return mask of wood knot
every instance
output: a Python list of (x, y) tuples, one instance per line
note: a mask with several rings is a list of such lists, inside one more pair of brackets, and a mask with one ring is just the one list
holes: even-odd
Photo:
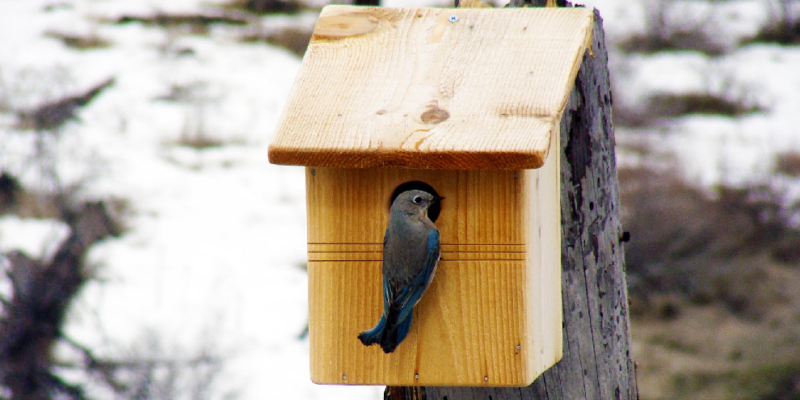
[(420, 115), (420, 119), (423, 123), (428, 124), (437, 124), (449, 119), (450, 115), (448, 111), (444, 109), (439, 108), (437, 103), (429, 106), (428, 105), (428, 109)]
[(313, 33), (315, 39), (324, 38), (333, 39), (337, 39), (362, 35), (372, 32), (378, 28), (379, 22), (377, 18), (366, 13), (359, 13), (355, 12), (346, 14), (325, 16), (319, 18)]

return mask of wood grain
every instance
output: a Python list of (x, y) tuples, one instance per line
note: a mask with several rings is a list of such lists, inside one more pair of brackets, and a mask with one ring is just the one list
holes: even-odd
[[(558, 196), (558, 157), (551, 157), (540, 170), (505, 171), (481, 170), (461, 171), (381, 168), (369, 169), (307, 168), (310, 331), (312, 380), (318, 383), (355, 384), (524, 386), (561, 357), (560, 238)], [(441, 233), (442, 255), (434, 282), (416, 308), (411, 333), (393, 354), (385, 355), (377, 346), (363, 347), (356, 334), (373, 326), (382, 312), (381, 271), (382, 241), (388, 218), (390, 197), (397, 186), (410, 180), (428, 183), (445, 199), (436, 224)], [(550, 145), (557, 149), (558, 137)]]
[(433, 169), (499, 169), (510, 170), (542, 167), (545, 158), (591, 32), (592, 13), (584, 9), (486, 9), (382, 8), (339, 6), (326, 6), (322, 12), (269, 150), (270, 163), (351, 168), (398, 167)]
[(434, 281), (414, 313), (414, 322), (408, 337), (394, 353), (385, 355), (378, 346), (364, 347), (357, 338), (358, 332), (373, 327), (382, 311), (381, 270), (380, 261), (352, 261), (348, 262), (309, 262), (309, 290), (312, 298), (310, 311), (311, 379), (318, 383), (385, 384), (513, 385), (525, 380), (525, 352), (515, 349), (523, 341), (524, 319), (522, 296), (524, 261), (441, 261)]
[(446, 198), (443, 202), (441, 214), (436, 222), (444, 246), (451, 245), (524, 245), (524, 228), (518, 222), (525, 206), (523, 202), (523, 183), (515, 175), (518, 171), (443, 171), (390, 168), (360, 169), (325, 168), (307, 168), (306, 178), (308, 223), (308, 241), (310, 245), (333, 243), (338, 244), (370, 244), (381, 246), (388, 221), (388, 213), (392, 193), (400, 184), (411, 181), (423, 181), (434, 187), (440, 195)]

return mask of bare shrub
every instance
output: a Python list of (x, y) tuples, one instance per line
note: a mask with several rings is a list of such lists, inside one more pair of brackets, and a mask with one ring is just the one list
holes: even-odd
[(99, 95), (102, 91), (114, 83), (114, 78), (109, 78), (80, 93), (73, 93), (54, 100), (43, 102), (31, 108), (27, 109), (18, 110), (17, 115), (18, 119), (17, 128), (24, 129), (30, 129), (38, 131), (53, 131), (58, 129), (68, 121), (74, 119), (78, 110), (82, 107), (86, 105)]
[(202, 99), (194, 99), (189, 102), (189, 107), (184, 122), (183, 128), (178, 139), (174, 144), (199, 150), (220, 147), (226, 144), (222, 139), (213, 136), (208, 130), (204, 117), (204, 113), (209, 101)]
[(157, 97), (156, 100), (178, 103), (185, 105), (185, 114), (183, 127), (177, 140), (166, 142), (170, 145), (176, 145), (200, 150), (219, 147), (229, 144), (241, 143), (241, 140), (236, 138), (224, 139), (217, 137), (209, 130), (206, 118), (209, 114), (207, 111), (217, 105), (220, 100), (220, 96), (211, 90), (208, 83), (200, 81), (184, 85), (172, 85), (168, 93), (162, 96)]
[(124, 15), (111, 22), (119, 24), (139, 23), (150, 26), (156, 26), (170, 29), (181, 28), (187, 29), (194, 34), (203, 34), (207, 33), (210, 25), (221, 24), (239, 26), (243, 26), (248, 24), (249, 20), (246, 15), (230, 11), (220, 10), (208, 10), (207, 12), (201, 13), (166, 13), (160, 12), (149, 15)]
[(646, 31), (642, 34), (634, 35), (622, 41), (617, 45), (622, 51), (630, 53), (652, 53), (664, 51), (697, 51), (712, 56), (718, 56), (723, 54), (728, 50), (725, 45), (714, 39), (713, 33), (708, 30), (714, 11), (713, 6), (708, 14), (696, 19), (687, 19), (686, 12), (678, 12), (679, 0), (651, 0), (646, 2)]
[(778, 23), (780, 24), (768, 25), (764, 27), (753, 37), (743, 41), (743, 44), (758, 43), (776, 43), (784, 45), (792, 45), (800, 43), (800, 23), (789, 24), (787, 23)]
[(800, 366), (791, 366), (778, 369), (779, 371), (768, 370), (757, 376), (751, 378), (759, 379), (770, 386), (770, 389), (759, 397), (759, 400), (790, 400), (800, 398)]
[(752, 37), (743, 40), (741, 44), (760, 43), (775, 43), (783, 45), (792, 45), (800, 43), (800, 8), (796, 0), (765, 0), (764, 3), (768, 10), (770, 17), (766, 24)]
[(785, 152), (777, 154), (775, 170), (776, 173), (783, 174), (792, 177), (800, 177), (800, 153), (796, 152)]
[(287, 27), (276, 31), (267, 33), (263, 32), (254, 32), (244, 35), (241, 40), (245, 42), (265, 42), (272, 45), (284, 48), (301, 57), (304, 55), (312, 35), (312, 31), (308, 28), (294, 27)]
[(80, 35), (65, 32), (47, 31), (45, 36), (57, 39), (63, 43), (67, 47), (79, 50), (84, 50), (106, 48), (110, 46), (110, 42), (96, 34)]
[(687, 29), (670, 31), (662, 35), (655, 36), (647, 34), (633, 35), (618, 43), (619, 50), (629, 53), (654, 53), (664, 51), (696, 51), (711, 56), (719, 56), (726, 53), (727, 48), (713, 40), (710, 34), (699, 28), (694, 28), (694, 30)]
[(689, 115), (713, 115), (730, 117), (734, 118), (765, 111), (765, 107), (761, 105), (754, 95), (754, 89), (745, 84), (739, 83), (729, 71), (709, 71), (704, 74), (705, 88), (681, 93), (665, 92), (657, 92), (648, 94), (646, 99), (635, 104), (619, 102), (614, 106), (614, 123), (623, 126), (635, 128), (649, 127), (661, 125), (669, 119)]
[[(770, 266), (775, 263), (791, 266), (800, 265), (800, 232), (788, 225), (788, 216), (800, 211), (796, 204), (786, 204), (783, 193), (766, 184), (742, 188), (720, 187), (714, 197), (686, 183), (675, 172), (659, 172), (644, 168), (634, 169), (624, 168), (619, 170), (623, 224), (631, 233), (631, 240), (626, 245), (626, 257), (632, 301), (632, 313), (672, 316), (686, 301), (697, 304), (720, 303), (735, 314), (749, 318), (761, 318), (773, 303), (783, 301), (784, 297)], [(663, 310), (664, 295), (669, 299), (668, 311)]]
[(618, 127), (637, 128), (643, 128), (655, 126), (658, 120), (658, 116), (650, 114), (646, 108), (642, 110), (635, 109), (618, 103), (614, 105), (613, 112), (613, 124)]
[(662, 93), (654, 94), (647, 99), (648, 111), (652, 116), (661, 117), (674, 117), (692, 114), (721, 115), (725, 116), (736, 117), (751, 113), (763, 111), (763, 109), (757, 105), (749, 104), (746, 100), (739, 98), (734, 98), (709, 92), (692, 92), (682, 94)]
[(152, 330), (145, 330), (133, 344), (126, 348), (117, 347), (116, 356), (99, 356), (91, 350), (73, 342), (69, 344), (79, 352), (82, 362), (64, 366), (85, 375), (84, 379), (101, 388), (110, 391), (115, 399), (126, 400), (144, 399), (157, 400), (182, 400), (234, 399), (239, 396), (233, 391), (220, 388), (219, 376), (224, 366), (224, 358), (215, 340), (206, 338), (196, 347), (189, 347), (182, 345), (176, 340), (171, 340)]
[(3, 170), (0, 174), (0, 215), (7, 213), (14, 205), (17, 201), (21, 186), (18, 179), (11, 174)]
[(222, 6), (229, 9), (241, 10), (256, 14), (264, 15), (267, 14), (294, 14), (306, 7), (302, 2), (295, 0), (231, 0)]

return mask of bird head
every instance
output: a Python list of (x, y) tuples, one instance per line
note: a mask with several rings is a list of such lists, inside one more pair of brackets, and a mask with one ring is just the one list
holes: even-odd
[(430, 206), (444, 199), (445, 198), (435, 196), (425, 191), (415, 189), (406, 191), (397, 196), (393, 203), (391, 208), (393, 212), (397, 211), (418, 216), (427, 216), (427, 211)]

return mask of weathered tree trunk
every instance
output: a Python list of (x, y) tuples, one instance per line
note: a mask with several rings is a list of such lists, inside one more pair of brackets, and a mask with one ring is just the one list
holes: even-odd
[(386, 387), (385, 399), (443, 400), (578, 399), (638, 399), (635, 367), (630, 355), (630, 334), (621, 222), (611, 114), (611, 98), (602, 20), (596, 10), (593, 33), (592, 54), (585, 55), (561, 121), (562, 169), (562, 283), (564, 318), (563, 335), (563, 359), (525, 388), (430, 387), (414, 388)]

